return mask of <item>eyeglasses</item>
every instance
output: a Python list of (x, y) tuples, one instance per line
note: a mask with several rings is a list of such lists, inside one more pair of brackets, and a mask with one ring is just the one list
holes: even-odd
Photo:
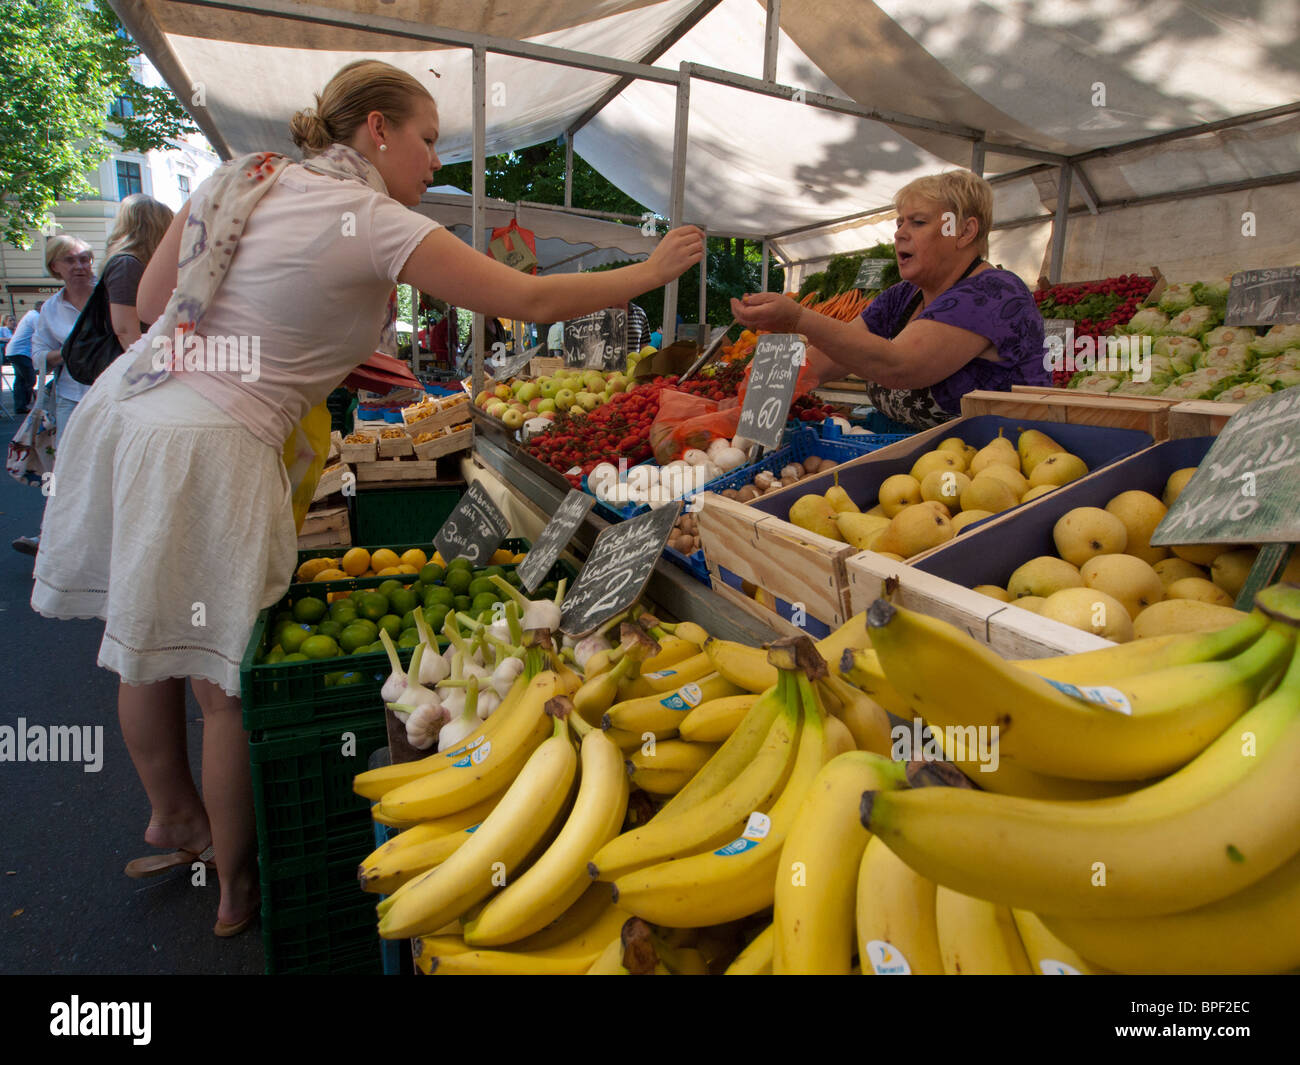
[(82, 253), (84, 254), (73, 256), (64, 256), (55, 261), (68, 265), (89, 265), (93, 263), (94, 257), (92, 253)]

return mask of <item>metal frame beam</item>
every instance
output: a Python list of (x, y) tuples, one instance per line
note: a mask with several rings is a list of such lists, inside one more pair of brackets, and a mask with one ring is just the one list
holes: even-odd
[[(475, 251), (485, 251), (485, 152), (486, 130), (486, 52), (483, 45), (475, 45), (473, 49), (472, 70), (472, 110), (473, 127), (472, 186), (473, 208), (472, 245)], [(473, 314), (471, 333), (472, 379), (472, 393), (476, 396), (484, 389), (484, 368), (485, 316), (476, 310)]]
[(780, 18), (781, 0), (766, 0), (766, 25), (763, 70), (763, 80), (768, 83), (775, 83), (780, 33)]
[[(691, 79), (687, 64), (683, 64), (678, 74), (674, 138), (672, 178), (670, 196), (670, 227), (676, 227), (683, 224), (685, 189), (685, 167), (688, 142)], [(662, 334), (664, 347), (676, 339), (676, 312), (679, 280), (675, 277), (665, 286)]]
[(1057, 202), (1053, 229), (1049, 279), (1052, 284), (1059, 283), (1064, 259), (1066, 236), (1070, 207), (1069, 203), (1072, 184), (1073, 167), (1068, 163), (1061, 167), (1058, 179)]

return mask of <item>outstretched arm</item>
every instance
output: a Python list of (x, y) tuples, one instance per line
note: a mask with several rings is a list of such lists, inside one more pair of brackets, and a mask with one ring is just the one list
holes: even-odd
[[(160, 317), (176, 286), (177, 280), (180, 240), (188, 217), (189, 207), (188, 201), (177, 214), (143, 272), (137, 292), (136, 309), (138, 313), (136, 329), (140, 320), (154, 322)], [(116, 329), (117, 321), (115, 316), (114, 323)]]
[(452, 304), (496, 317), (545, 322), (562, 321), (609, 306), (620, 305), (646, 291), (666, 284), (703, 258), (704, 248), (702, 232), (694, 226), (683, 226), (668, 232), (647, 261), (610, 271), (540, 277), (524, 274), (474, 250), (442, 227), (430, 233), (411, 254), (397, 279)]

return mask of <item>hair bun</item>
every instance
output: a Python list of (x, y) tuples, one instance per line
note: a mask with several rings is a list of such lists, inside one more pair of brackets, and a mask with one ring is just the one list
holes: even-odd
[(323, 119), (314, 109), (308, 108), (296, 112), (291, 118), (289, 126), (291, 137), (297, 147), (306, 153), (319, 153), (330, 145), (333, 139)]

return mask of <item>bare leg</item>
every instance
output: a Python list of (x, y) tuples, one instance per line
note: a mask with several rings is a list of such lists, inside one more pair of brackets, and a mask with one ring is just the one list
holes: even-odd
[(248, 741), (242, 720), (242, 704), (238, 698), (227, 695), (219, 686), (198, 678), (190, 679), (204, 716), (203, 764), (202, 775), (204, 799), (209, 815), (221, 894), (217, 919), (230, 924), (243, 920), (258, 907), (257, 849)]
[(191, 773), (187, 750), (185, 712), (184, 680), (172, 679), (144, 685), (119, 684), (119, 721), (131, 758), (152, 806), (150, 822), (144, 837), (150, 845), (161, 848), (183, 848), (197, 852), (204, 850), (211, 840), (208, 819)]

